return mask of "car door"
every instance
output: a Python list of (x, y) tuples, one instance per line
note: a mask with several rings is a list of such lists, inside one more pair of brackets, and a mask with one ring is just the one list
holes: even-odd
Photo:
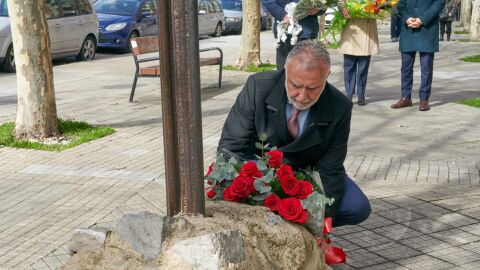
[(208, 11), (207, 6), (205, 2), (205, 0), (198, 0), (198, 29), (199, 35), (204, 35), (209, 33), (209, 28), (208, 30), (209, 24)]
[(151, 36), (158, 35), (157, 14), (156, 9), (156, 5), (155, 1), (151, 0), (146, 0), (142, 5), (140, 8), (139, 12), (137, 15), (141, 25), (142, 25), (142, 31), (141, 35), (146, 36)]
[(61, 39), (63, 39), (63, 45), (60, 54), (64, 55), (66, 54), (70, 54), (75, 51), (79, 51), (79, 47), (78, 44), (82, 42), (84, 38), (82, 28), (83, 20), (80, 15), (80, 14), (76, 0), (60, 0), (60, 12), (61, 18), (56, 19), (55, 25), (61, 24)]
[(64, 47), (62, 36), (62, 26), (59, 21), (60, 17), (60, 13), (59, 9), (58, 0), (45, 0), (45, 12), (47, 20), (49, 31), (51, 50), (52, 55), (54, 55), (62, 50), (63, 45)]

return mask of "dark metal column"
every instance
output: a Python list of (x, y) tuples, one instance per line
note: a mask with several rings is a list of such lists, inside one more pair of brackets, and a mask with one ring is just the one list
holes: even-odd
[(197, 0), (157, 0), (158, 5), (160, 56), (162, 111), (165, 158), (167, 203), (167, 215), (172, 216), (180, 212), (191, 214), (204, 214), (205, 210), (203, 178), (203, 156), (199, 65), (198, 30), (198, 13)]

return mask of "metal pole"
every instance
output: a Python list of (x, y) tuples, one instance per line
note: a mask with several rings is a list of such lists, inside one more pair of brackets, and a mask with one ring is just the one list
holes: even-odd
[(205, 210), (203, 178), (203, 149), (202, 140), (199, 56), (198, 39), (198, 13), (197, 0), (158, 0), (158, 12), (160, 56), (161, 84), (163, 129), (165, 157), (167, 203), (167, 215), (172, 216), (180, 212), (191, 214), (205, 214)]

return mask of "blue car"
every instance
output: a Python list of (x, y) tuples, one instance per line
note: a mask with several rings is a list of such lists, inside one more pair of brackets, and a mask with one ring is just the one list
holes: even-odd
[(157, 17), (156, 10), (156, 0), (98, 0), (94, 2), (94, 8), (97, 14), (99, 21), (99, 35), (98, 48), (110, 48), (119, 49), (127, 52), (131, 50), (130, 39), (140, 36), (147, 36), (158, 35)]

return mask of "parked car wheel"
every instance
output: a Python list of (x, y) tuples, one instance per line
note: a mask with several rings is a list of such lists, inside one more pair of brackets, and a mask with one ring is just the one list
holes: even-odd
[(76, 57), (77, 61), (85, 61), (92, 60), (95, 58), (96, 46), (96, 39), (91, 36), (87, 36), (84, 41), (82, 45), (81, 49), (79, 53)]
[(124, 51), (126, 53), (128, 53), (132, 51), (132, 49), (131, 40), (135, 38), (139, 37), (139, 35), (136, 31), (132, 31), (128, 37), (127, 41), (128, 39), (127, 45)]
[(222, 23), (218, 23), (215, 29), (214, 36), (216, 37), (220, 37), (222, 34)]
[(3, 70), (7, 72), (15, 72), (15, 59), (13, 47), (13, 44), (11, 44), (7, 50), (5, 60), (3, 64)]

